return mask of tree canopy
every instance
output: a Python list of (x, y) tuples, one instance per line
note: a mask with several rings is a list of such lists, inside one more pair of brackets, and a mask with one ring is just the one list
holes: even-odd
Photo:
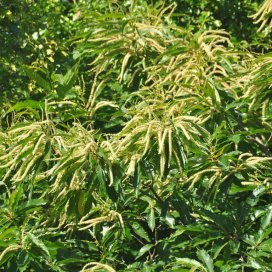
[(61, 272), (86, 271), (208, 271), (271, 271), (272, 243), (272, 195), (272, 132), (272, 86), (271, 23), (272, 1), (239, 0), (235, 1), (190, 0), (170, 1), (129, 0), (125, 1), (105, 0), (88, 1), (42, 0), (4, 1), (0, 2), (0, 35), (2, 44), (0, 54), (0, 231), (0, 271), (56, 271)]

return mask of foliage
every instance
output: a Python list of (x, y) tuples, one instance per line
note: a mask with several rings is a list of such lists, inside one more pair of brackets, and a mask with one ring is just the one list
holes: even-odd
[[(252, 23), (253, 14), (256, 18), (258, 12), (262, 10), (259, 7), (263, 1), (261, 0), (257, 1), (245, 0), (231, 1), (219, 0), (215, 1), (209, 0), (196, 1), (188, 0), (177, 1), (177, 8), (175, 13), (177, 13), (176, 20), (177, 24), (196, 31), (200, 28), (225, 29), (231, 35), (231, 40), (237, 46), (241, 46), (245, 48), (250, 48), (250, 50), (259, 52), (271, 50), (271, 33), (267, 28), (269, 24), (263, 24), (264, 28), (263, 31), (257, 32), (259, 25), (254, 26)], [(167, 2), (172, 3), (172, 0)]]
[[(0, 20), (2, 48), (0, 54), (0, 60), (2, 64), (0, 68), (0, 91), (3, 98), (0, 102), (1, 107), (5, 101), (16, 101), (20, 99), (38, 98), (43, 94), (42, 90), (38, 90), (33, 86), (34, 82), (29, 82), (22, 69), (22, 65), (32, 65), (41, 70), (42, 73), (49, 74), (57, 68), (63, 70), (65, 63), (69, 63), (69, 57), (67, 53), (68, 50), (64, 43), (70, 34), (73, 21), (72, 13), (69, 12), (70, 7), (69, 3), (61, 0), (39, 1), (28, 0), (20, 1), (16, 0), (12, 1), (4, 0), (0, 4)], [(53, 67), (54, 58), (58, 58), (58, 65)]]
[[(15, 61), (22, 64), (20, 70), (24, 75), (14, 79), (12, 92), (18, 95), (10, 102), (6, 93), (1, 94), (3, 109), (1, 113), (0, 145), (0, 271), (186, 271), (271, 271), (272, 226), (271, 185), (272, 164), (271, 125), (272, 118), (271, 89), (272, 53), (257, 53), (241, 47), (236, 43), (241, 37), (231, 30), (232, 37), (224, 30), (211, 28), (218, 23), (212, 18), (207, 21), (193, 16), (189, 8), (179, 15), (180, 5), (194, 5), (195, 1), (172, 3), (137, 1), (83, 1), (74, 2), (66, 18), (67, 25), (61, 25), (56, 21), (49, 23), (52, 9), (62, 18), (67, 2), (58, 1), (40, 2), (32, 8), (39, 13), (44, 4), (48, 9), (45, 19), (52, 30), (39, 35), (30, 51)], [(22, 94), (27, 76), (32, 84), (30, 93)], [(210, 0), (196, 3), (206, 8)], [(34, 50), (38, 44), (42, 45), (40, 55)], [(271, 44), (259, 45), (268, 50)], [(185, 13), (186, 24), (180, 23)], [(12, 60), (7, 52), (3, 58)], [(28, 55), (34, 58), (30, 62), (26, 61)], [(186, 23), (192, 19), (192, 28)], [(22, 1), (23, 6), (32, 1)], [(252, 7), (248, 1), (240, 1)], [(37, 22), (31, 26), (39, 27)], [(252, 24), (252, 31), (257, 28)]]

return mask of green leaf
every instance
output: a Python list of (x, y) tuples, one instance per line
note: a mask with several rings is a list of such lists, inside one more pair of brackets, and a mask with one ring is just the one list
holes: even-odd
[(214, 249), (217, 249), (215, 250), (214, 251), (213, 259), (216, 259), (224, 247), (228, 245), (228, 242), (224, 243), (223, 245), (221, 245)]
[(17, 228), (17, 227), (10, 226), (10, 224), (5, 224), (4, 227), (0, 228), (0, 241), (2, 241), (2, 242), (6, 240), (7, 241), (9, 237), (13, 237), (15, 238), (19, 232)]
[(239, 186), (233, 183), (230, 188), (229, 190), (229, 194), (232, 195), (243, 192), (249, 191), (253, 191), (256, 187), (258, 185), (243, 185)]
[(259, 250), (262, 250), (268, 252), (272, 254), (272, 238), (269, 239), (261, 243), (258, 247)]
[(25, 212), (36, 207), (39, 207), (46, 204), (47, 202), (46, 200), (42, 199), (32, 199), (23, 204), (18, 208), (18, 212)]
[(79, 66), (79, 62), (78, 62), (70, 69), (68, 71), (64, 76), (59, 74), (55, 74), (53, 77), (53, 79), (59, 83), (58, 87), (57, 88), (57, 92), (59, 96), (61, 99), (65, 98), (68, 93), (71, 89), (77, 78), (78, 70)]
[(17, 262), (20, 272), (26, 271), (28, 270), (26, 270), (30, 260), (29, 261), (29, 257), (27, 251), (23, 249), (24, 250), (21, 250), (17, 256)]
[(140, 250), (136, 257), (136, 259), (140, 258), (142, 256), (147, 252), (153, 247), (155, 246), (152, 244), (147, 244), (143, 246)]
[(49, 83), (47, 80), (40, 76), (38, 72), (36, 72), (29, 67), (27, 66), (23, 66), (23, 69), (26, 74), (29, 78), (33, 80), (45, 90), (47, 91), (51, 91), (50, 81)]
[(154, 209), (152, 208), (150, 208), (148, 213), (147, 218), (148, 225), (152, 232), (154, 231), (155, 227), (155, 218)]
[(231, 218), (225, 215), (214, 213), (208, 210), (204, 210), (204, 209), (202, 210), (205, 216), (206, 216), (210, 219), (223, 230), (228, 232), (232, 232), (234, 229), (234, 227)]
[(44, 243), (33, 234), (29, 232), (26, 233), (28, 238), (38, 247), (45, 253), (46, 253), (47, 256), (50, 257), (50, 254), (47, 248)]
[(208, 253), (204, 250), (199, 250), (197, 253), (199, 259), (204, 263), (206, 267), (208, 272), (214, 272), (214, 268), (213, 261)]
[(175, 218), (174, 217), (167, 214), (165, 217), (165, 218), (166, 223), (171, 227), (169, 228), (174, 228), (175, 224)]
[(187, 258), (177, 258), (177, 262), (182, 264), (186, 266), (187, 267), (193, 268), (192, 269), (192, 271), (195, 271), (195, 269), (201, 269), (201, 271), (205, 271), (205, 272), (207, 271), (203, 265), (199, 262), (193, 259)]
[(262, 218), (261, 225), (262, 230), (264, 230), (271, 225), (272, 213), (272, 206), (270, 206), (266, 215)]
[(150, 242), (150, 240), (147, 233), (141, 225), (135, 222), (132, 225), (132, 227), (135, 233), (142, 238), (149, 242)]
[(19, 208), (18, 205), (19, 202), (23, 193), (23, 185), (21, 182), (13, 191), (9, 200), (9, 206), (12, 211), (14, 211)]
[(42, 101), (28, 100), (24, 100), (26, 101), (19, 102), (17, 103), (9, 109), (6, 113), (7, 114), (13, 111), (19, 111), (23, 109), (44, 109), (44, 107), (45, 103)]

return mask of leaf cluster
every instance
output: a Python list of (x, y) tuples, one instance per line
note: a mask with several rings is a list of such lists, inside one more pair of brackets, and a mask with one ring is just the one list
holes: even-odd
[(202, 27), (192, 30), (179, 25), (176, 4), (150, 3), (142, 1), (79, 1), (76, 7), (80, 12), (73, 24), (74, 32), (69, 38), (71, 52), (65, 65), (59, 70), (35, 63), (23, 65), (21, 70), (33, 83), (33, 92), (40, 92), (39, 100), (32, 96), (5, 107), (1, 112), (0, 149), (0, 271), (6, 271), (179, 271), (271, 271), (272, 226), (271, 185), (272, 156), (271, 133), (272, 110), (271, 97), (271, 83), (272, 60), (271, 53), (259, 54), (239, 47), (225, 30)]

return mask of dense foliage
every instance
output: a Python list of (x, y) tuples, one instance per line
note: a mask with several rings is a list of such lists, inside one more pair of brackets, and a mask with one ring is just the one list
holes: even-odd
[(1, 121), (0, 130), (0, 271), (111, 271), (271, 271), (272, 245), (272, 190), (272, 111), (271, 0), (265, 2), (241, 0), (230, 6), (230, 1), (192, 0), (176, 1), (123, 1), (97, 0), (65, 1), (60, 0), (40, 1), (1, 1), (0, 27), (4, 29), (0, 34), (4, 49), (1, 53), (0, 88)]

